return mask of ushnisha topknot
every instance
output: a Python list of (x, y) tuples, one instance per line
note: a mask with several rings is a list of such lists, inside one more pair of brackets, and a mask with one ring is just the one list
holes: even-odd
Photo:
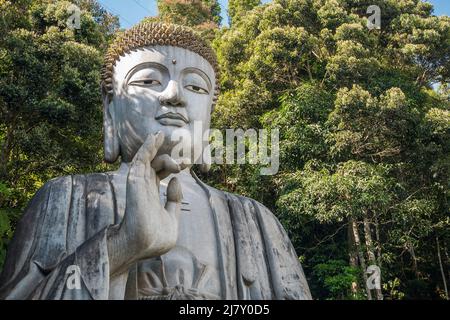
[(219, 75), (219, 69), (215, 53), (209, 44), (191, 29), (187, 27), (178, 25), (158, 22), (141, 22), (119, 35), (110, 46), (106, 54), (101, 76), (102, 78), (102, 86), (108, 95), (112, 98), (113, 90), (113, 69), (116, 63), (121, 57), (135, 49), (155, 45), (166, 45), (180, 47), (197, 53), (210, 63), (215, 72), (216, 83), (213, 101), (213, 105), (217, 100), (219, 89), (218, 81)]

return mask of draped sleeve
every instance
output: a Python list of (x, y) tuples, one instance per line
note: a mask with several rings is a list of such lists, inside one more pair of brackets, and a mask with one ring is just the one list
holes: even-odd
[[(87, 176), (82, 175), (61, 177), (48, 182), (38, 191), (30, 202), (17, 226), (14, 236), (9, 246), (4, 268), (0, 278), (0, 299), (107, 299), (109, 287), (109, 264), (107, 250), (106, 228), (114, 222), (114, 201), (107, 174), (96, 174)], [(69, 280), (76, 280), (73, 285), (68, 285)]]
[(265, 299), (288, 300), (311, 300), (311, 294), (301, 264), (284, 228), (274, 214), (262, 204), (254, 200), (241, 196), (225, 193), (228, 201), (228, 205), (232, 223), (235, 243), (237, 269), (239, 274), (238, 281), (238, 293), (239, 299)]

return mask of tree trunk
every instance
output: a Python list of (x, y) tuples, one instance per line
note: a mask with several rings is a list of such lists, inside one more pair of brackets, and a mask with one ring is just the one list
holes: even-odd
[(0, 178), (2, 178), (6, 180), (8, 173), (7, 167), (10, 159), (11, 151), (14, 138), (15, 128), (15, 119), (11, 119), (9, 124), (6, 129), (6, 134), (3, 143), (1, 144), (0, 157)]
[[(444, 240), (443, 248), (444, 250), (444, 254), (446, 258), (446, 265), (450, 265), (450, 258), (448, 254), (448, 251)], [(450, 279), (450, 268), (448, 268), (447, 271), (449, 279)]]
[[(371, 232), (370, 223), (366, 212), (363, 219), (364, 230), (364, 234), (366, 246), (367, 253), (369, 260), (370, 265), (377, 265), (377, 261), (376, 257), (374, 253), (374, 249), (372, 237)], [(383, 300), (383, 296), (381, 290), (381, 288), (375, 288), (377, 300)]]
[(436, 240), (438, 257), (440, 268), (441, 273), (444, 286), (445, 293), (446, 295), (446, 299), (449, 300), (449, 297), (448, 292), (446, 279), (441, 258), (439, 240), (437, 236), (436, 235)]
[(420, 277), (420, 273), (419, 275), (417, 260), (414, 249), (413, 245), (408, 241), (407, 244), (407, 248), (411, 256), (413, 264), (413, 268), (416, 278), (419, 279)]
[[(354, 239), (352, 227), (352, 223), (350, 222), (348, 223), (347, 236), (348, 240), (349, 260), (349, 264), (351, 267), (358, 268), (358, 254)], [(358, 285), (357, 281), (355, 281), (351, 283), (351, 292), (354, 298), (355, 296), (356, 298)]]
[(377, 257), (377, 263), (381, 270), (382, 267), (382, 256), (381, 243), (379, 225), (378, 218), (377, 214), (374, 214), (375, 226), (376, 243)]
[(368, 288), (367, 281), (367, 275), (366, 271), (367, 271), (365, 259), (359, 235), (357, 223), (353, 218), (351, 218), (351, 222), (353, 235), (358, 254), (360, 264), (363, 272), (363, 276), (364, 284), (366, 289), (367, 295), (368, 300), (372, 300), (372, 295), (370, 289)]

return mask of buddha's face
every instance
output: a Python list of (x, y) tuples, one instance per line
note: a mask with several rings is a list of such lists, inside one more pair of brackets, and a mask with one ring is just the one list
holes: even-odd
[[(196, 53), (182, 48), (170, 46), (152, 46), (135, 50), (121, 57), (114, 68), (114, 95), (107, 108), (118, 139), (122, 161), (129, 162), (150, 133), (161, 131), (165, 134), (165, 142), (159, 153), (171, 154), (173, 147), (180, 142), (173, 137), (188, 137), (188, 139), (181, 139), (182, 143), (188, 143), (192, 151), (194, 150), (194, 124), (202, 123), (202, 131), (209, 129), (211, 108), (213, 100), (215, 84), (215, 73), (209, 62)], [(197, 142), (195, 148), (203, 148)], [(191, 155), (191, 161), (197, 161)], [(191, 151), (192, 155), (200, 153)]]

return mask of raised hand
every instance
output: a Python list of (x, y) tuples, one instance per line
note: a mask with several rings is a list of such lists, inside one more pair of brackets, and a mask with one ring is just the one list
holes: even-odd
[(167, 201), (164, 208), (160, 203), (159, 188), (159, 181), (170, 174), (180, 172), (181, 168), (170, 156), (166, 155), (155, 157), (164, 140), (164, 135), (160, 133), (149, 135), (134, 157), (131, 163), (127, 179), (126, 200), (126, 207), (123, 221), (118, 227), (110, 227), (108, 239), (108, 252), (110, 260), (110, 273), (115, 274), (124, 271), (132, 264), (139, 260), (161, 255), (168, 251), (175, 246), (178, 235), (178, 228), (180, 209), (182, 197), (181, 187), (176, 177), (171, 179), (167, 188)]

